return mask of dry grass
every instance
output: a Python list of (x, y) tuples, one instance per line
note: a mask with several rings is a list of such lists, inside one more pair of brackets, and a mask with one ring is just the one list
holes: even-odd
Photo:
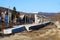
[[(1, 40), (60, 40), (60, 36), (57, 35), (60, 35), (59, 32), (60, 34), (60, 30), (55, 27), (55, 25), (49, 25), (41, 29), (29, 32), (17, 33), (14, 35), (13, 35), (6, 37), (0, 39)], [(50, 28), (50, 29), (49, 30), (49, 28)], [(56, 30), (57, 30), (57, 31), (56, 32)]]

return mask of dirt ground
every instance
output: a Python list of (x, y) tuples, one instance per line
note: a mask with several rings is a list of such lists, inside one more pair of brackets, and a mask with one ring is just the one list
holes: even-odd
[(33, 31), (29, 32), (16, 33), (16, 34), (8, 36), (1, 38), (0, 39), (1, 40), (60, 40), (60, 29), (57, 29), (55, 25), (49, 25), (45, 27), (38, 30)]

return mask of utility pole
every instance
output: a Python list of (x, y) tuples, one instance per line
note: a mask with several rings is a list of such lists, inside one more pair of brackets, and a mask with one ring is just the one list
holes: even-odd
[(10, 7), (9, 5), (8, 12), (8, 24), (10, 20), (10, 15), (9, 11)]

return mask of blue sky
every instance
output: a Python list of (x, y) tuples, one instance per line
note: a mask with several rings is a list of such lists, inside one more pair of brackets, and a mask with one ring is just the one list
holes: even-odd
[(5, 7), (7, 7), (7, 9), (10, 5), (10, 9), (13, 9), (14, 5), (15, 6), (17, 11), (30, 12), (60, 12), (60, 0), (0, 0), (0, 6)]

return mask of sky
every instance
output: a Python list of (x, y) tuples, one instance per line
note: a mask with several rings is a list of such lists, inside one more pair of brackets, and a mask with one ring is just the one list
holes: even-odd
[(60, 12), (60, 0), (0, 0), (0, 5), (1, 7), (5, 7), (8, 8), (13, 9), (14, 5), (15, 6), (17, 11), (28, 12), (26, 13), (39, 12), (51, 12), (55, 13), (56, 12)]

